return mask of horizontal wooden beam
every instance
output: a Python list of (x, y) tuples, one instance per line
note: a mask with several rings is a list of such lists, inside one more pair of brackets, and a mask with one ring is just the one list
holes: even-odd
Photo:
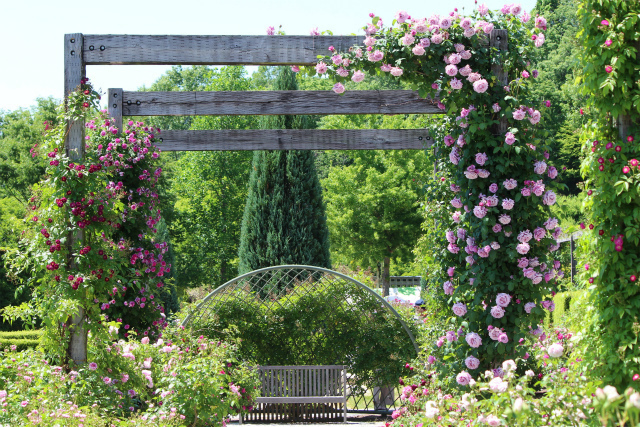
[(334, 46), (337, 51), (345, 51), (356, 44), (362, 44), (364, 38), (355, 36), (249, 36), (227, 35), (190, 36), (168, 35), (84, 35), (83, 59), (86, 65), (133, 65), (137, 64), (160, 65), (184, 64), (189, 65), (314, 65), (317, 61), (317, 56), (329, 54), (329, 47)]
[(254, 150), (365, 150), (378, 149), (387, 150), (406, 149), (415, 150), (429, 148), (434, 142), (425, 129), (394, 129), (322, 130), (314, 129), (312, 130), (166, 130), (156, 135), (156, 144), (162, 151), (219, 151)]
[(364, 91), (357, 90), (338, 95), (331, 91), (255, 91), (187, 92), (123, 92), (123, 116), (186, 116), (209, 115), (271, 115), (294, 114), (315, 115), (348, 114), (438, 114), (443, 112), (437, 107), (437, 100), (420, 98), (417, 91), (404, 90)]

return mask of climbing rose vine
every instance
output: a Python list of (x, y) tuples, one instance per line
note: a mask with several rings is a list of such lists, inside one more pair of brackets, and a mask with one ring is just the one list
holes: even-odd
[[(439, 254), (441, 295), (451, 308), (450, 329), (435, 344), (429, 361), (465, 387), (469, 378), (488, 368), (496, 368), (496, 374), (501, 375), (500, 365), (505, 358), (528, 357), (525, 341), (542, 333), (538, 327), (546, 312), (555, 308), (550, 298), (556, 288), (555, 279), (562, 276), (559, 261), (553, 258), (560, 232), (557, 219), (550, 217), (549, 207), (556, 202), (553, 182), (559, 171), (553, 166), (540, 124), (543, 114), (529, 92), (539, 72), (530, 68), (530, 61), (545, 40), (546, 21), (542, 16), (532, 17), (516, 5), (506, 5), (499, 11), (490, 11), (483, 4), (470, 16), (462, 16), (455, 10), (448, 15), (417, 18), (404, 11), (398, 12), (390, 26), (384, 26), (381, 17), (370, 14), (372, 20), (364, 28), (363, 44), (340, 53), (331, 47), (328, 54), (320, 59), (311, 73), (326, 74), (335, 79), (334, 93), (344, 93), (344, 81), (362, 82), (369, 75), (387, 75), (405, 82), (443, 110), (444, 132), (436, 132), (438, 152), (446, 159), (441, 166), (441, 176), (449, 179), (447, 194), (448, 214), (439, 222), (441, 250)], [(501, 63), (507, 78), (501, 81), (492, 68)], [(497, 29), (507, 29), (508, 45), (497, 38)], [(490, 41), (491, 37), (506, 48), (498, 51)]]
[[(591, 104), (587, 107), (595, 109), (597, 120), (586, 125), (583, 135), (583, 154), (582, 173), (585, 180), (585, 212), (590, 213), (590, 222), (582, 225), (586, 235), (581, 241), (582, 251), (585, 255), (581, 268), (581, 280), (589, 283), (594, 309), (591, 328), (586, 329), (592, 341), (600, 344), (588, 346), (590, 358), (598, 375), (621, 389), (630, 386), (638, 389), (637, 374), (640, 370), (640, 347), (638, 343), (638, 328), (640, 308), (640, 209), (640, 65), (638, 54), (640, 50), (640, 3), (615, 0), (602, 2), (585, 0), (581, 2), (578, 14), (581, 24), (583, 87)], [(620, 121), (618, 128), (613, 124)]]
[[(44, 144), (32, 153), (46, 156), (48, 163), (45, 178), (36, 188), (31, 199), (19, 250), (12, 258), (14, 272), (30, 271), (28, 285), (33, 288), (35, 314), (41, 317), (55, 348), (70, 335), (63, 323), (80, 308), (84, 309), (86, 325), (94, 334), (105, 333), (106, 320), (124, 323), (121, 331), (125, 336), (131, 333), (158, 337), (166, 322), (158, 295), (164, 290), (163, 276), (171, 267), (162, 259), (167, 247), (166, 243), (155, 241), (156, 224), (160, 221), (156, 184), (162, 170), (157, 165), (159, 152), (153, 144), (154, 134), (160, 131), (130, 120), (123, 131), (115, 127), (115, 123), (104, 110), (93, 116), (99, 97), (85, 78), (69, 99), (67, 110), (60, 108), (60, 126), (46, 130)], [(84, 123), (84, 157), (74, 161), (65, 153), (64, 138), (69, 130), (65, 120), (82, 120), (74, 123)], [(123, 227), (137, 227), (138, 239), (131, 241), (118, 236)], [(134, 190), (123, 182), (138, 182)], [(77, 236), (70, 245), (70, 236)]]

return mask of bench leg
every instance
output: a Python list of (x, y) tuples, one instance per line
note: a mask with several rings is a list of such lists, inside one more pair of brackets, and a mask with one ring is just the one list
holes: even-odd
[(343, 419), (346, 424), (347, 420), (347, 405), (345, 401), (343, 408), (344, 408), (343, 415)]
[(239, 417), (239, 424), (242, 425), (243, 423), (243, 414), (240, 414)]

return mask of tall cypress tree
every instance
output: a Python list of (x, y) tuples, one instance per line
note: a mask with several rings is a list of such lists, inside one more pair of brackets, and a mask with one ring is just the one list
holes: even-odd
[[(241, 274), (261, 268), (286, 264), (298, 264), (330, 268), (328, 232), (321, 188), (315, 167), (313, 151), (291, 151), (258, 151), (254, 153), (247, 200), (243, 217), (239, 250), (239, 273)], [(267, 116), (259, 122), (262, 129), (305, 129), (311, 127), (311, 122), (307, 116)], [(283, 67), (279, 70), (273, 86), (273, 90), (298, 90), (295, 74), (287, 67)]]

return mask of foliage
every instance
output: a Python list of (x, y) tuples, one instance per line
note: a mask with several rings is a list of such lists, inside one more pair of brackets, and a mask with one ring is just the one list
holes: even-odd
[[(238, 270), (241, 274), (261, 268), (277, 265), (293, 264), (330, 267), (329, 245), (322, 191), (316, 172), (313, 151), (288, 151), (257, 151), (254, 155), (240, 237)], [(268, 116), (261, 123), (262, 129), (306, 129), (311, 125), (304, 116)], [(280, 69), (272, 90), (297, 90), (296, 75), (287, 67)]]
[[(640, 308), (640, 289), (637, 284), (640, 261), (640, 170), (637, 163), (640, 158), (640, 86), (636, 81), (640, 72), (637, 55), (640, 38), (639, 26), (640, 6), (638, 2), (583, 0), (580, 4), (579, 14), (582, 30), (579, 35), (584, 46), (581, 59), (583, 67), (583, 90), (590, 95), (590, 106), (594, 108), (596, 117), (585, 129), (583, 136), (583, 148), (584, 160), (581, 168), (587, 193), (583, 207), (589, 214), (587, 235), (581, 241), (583, 259), (580, 268), (582, 281), (590, 283), (591, 301), (596, 308), (593, 312), (592, 324), (586, 334), (600, 344), (591, 346), (587, 354), (594, 367), (594, 372), (620, 389), (632, 386), (637, 390), (639, 385), (631, 379), (640, 371), (640, 346), (638, 342), (638, 328)], [(622, 124), (618, 130), (613, 125), (617, 118)]]
[[(412, 342), (395, 315), (385, 308), (379, 299), (364, 289), (338, 278), (318, 281), (317, 285), (305, 283), (299, 284), (283, 294), (262, 297), (244, 286), (236, 288), (220, 302), (212, 312), (204, 313), (189, 327), (197, 334), (201, 333), (214, 340), (219, 339), (227, 340), (231, 338), (239, 340), (238, 357), (244, 360), (251, 360), (260, 365), (320, 365), (345, 364), (355, 383), (351, 386), (355, 393), (364, 385), (393, 384), (405, 371), (405, 361), (415, 357), (415, 350)], [(414, 310), (400, 309), (401, 314), (412, 332), (418, 333), (413, 321)]]
[(0, 414), (0, 422), (12, 425), (36, 424), (48, 421), (72, 425), (98, 426), (115, 424), (122, 426), (155, 425), (221, 425), (229, 415), (245, 411), (251, 406), (256, 394), (257, 376), (243, 363), (237, 362), (235, 345), (192, 337), (183, 331), (178, 330), (166, 332), (165, 339), (150, 345), (147, 337), (140, 342), (100, 342), (90, 349), (91, 362), (73, 371), (65, 372), (62, 367), (49, 365), (42, 354), (31, 350), (22, 352), (5, 351), (0, 361), (0, 394), (5, 409)]
[[(388, 269), (388, 260), (411, 261), (413, 248), (420, 233), (421, 214), (420, 207), (422, 182), (427, 166), (427, 159), (423, 152), (407, 151), (358, 151), (348, 155), (353, 159), (353, 164), (340, 168), (331, 169), (327, 178), (321, 182), (326, 190), (328, 222), (331, 238), (332, 251), (340, 262), (354, 266), (371, 267), (385, 260)], [(382, 285), (388, 289), (388, 281)]]
[[(102, 313), (118, 302), (113, 318), (126, 311), (131, 323), (125, 324), (125, 335), (132, 330), (156, 336), (165, 323), (162, 316), (164, 309), (153, 297), (162, 286), (162, 275), (171, 268), (162, 259), (166, 244), (151, 240), (161, 215), (155, 206), (157, 195), (154, 186), (161, 171), (153, 167), (158, 154), (152, 146), (154, 130), (131, 120), (122, 134), (114, 127), (105, 110), (90, 120), (91, 106), (97, 102), (98, 96), (84, 78), (77, 91), (70, 95), (66, 113), (60, 108), (58, 121), (59, 125), (48, 130), (39, 152), (48, 162), (46, 178), (36, 187), (31, 198), (20, 247), (11, 257), (11, 265), (16, 276), (24, 272), (29, 275), (24, 286), (33, 287), (33, 300), (22, 308), (5, 309), (5, 317), (31, 319), (34, 314), (42, 319), (46, 330), (44, 342), (54, 355), (65, 348), (70, 332), (65, 323), (82, 309), (86, 326), (97, 337), (106, 331), (102, 323), (107, 317)], [(73, 161), (65, 154), (64, 139), (69, 130), (64, 120), (83, 119), (86, 123), (85, 154), (83, 159)], [(121, 230), (130, 227), (139, 231), (132, 240), (117, 239)], [(130, 299), (125, 308), (120, 296), (128, 289), (135, 289), (140, 295)], [(136, 193), (124, 187), (123, 181), (136, 181), (145, 181), (146, 185), (136, 185)], [(71, 244), (70, 235), (80, 236)]]

